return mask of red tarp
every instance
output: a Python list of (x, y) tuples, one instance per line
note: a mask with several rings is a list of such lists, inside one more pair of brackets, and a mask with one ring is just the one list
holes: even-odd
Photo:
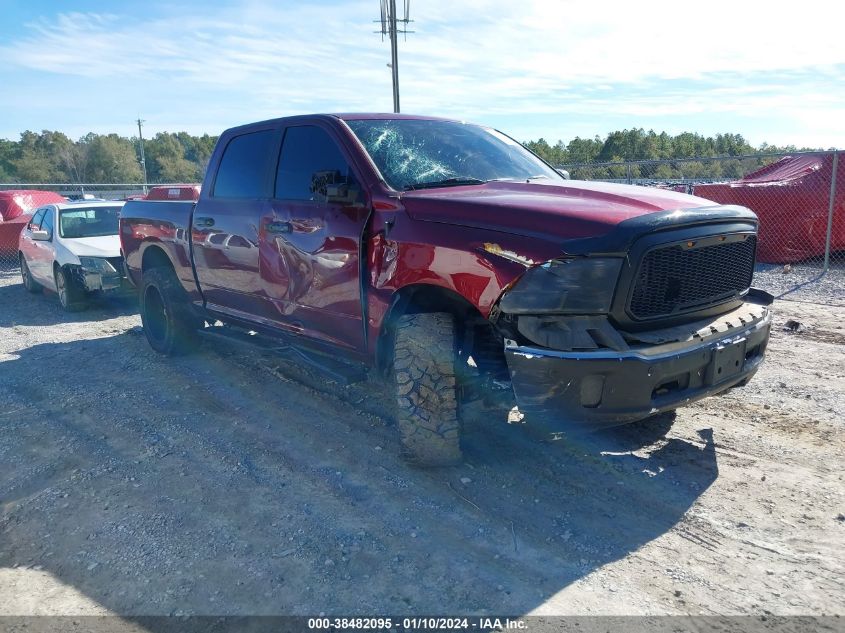
[(145, 199), (150, 200), (199, 200), (200, 185), (196, 184), (179, 184), (177, 185), (155, 186), (150, 189)]
[(7, 259), (12, 256), (17, 257), (18, 241), (19, 234), (30, 218), (33, 210), (41, 205), (58, 202), (67, 202), (66, 198), (53, 192), (30, 190), (7, 190), (0, 192), (0, 259)]
[[(743, 179), (728, 183), (698, 184), (693, 187), (694, 195), (725, 204), (738, 204), (748, 207), (758, 215), (760, 221), (757, 260), (768, 263), (792, 263), (824, 255), (828, 219), (833, 159), (832, 153), (788, 156), (747, 175)], [(845, 250), (845, 156), (840, 156), (837, 169), (837, 192), (835, 198), (831, 243), (831, 251)]]
[(0, 192), (0, 217), (3, 221), (7, 221), (29, 212), (39, 206), (46, 204), (58, 202), (67, 202), (66, 198), (56, 193), (48, 191), (24, 190), (6, 190)]

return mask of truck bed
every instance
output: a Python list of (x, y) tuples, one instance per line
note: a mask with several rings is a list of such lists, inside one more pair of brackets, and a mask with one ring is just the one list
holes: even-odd
[[(121, 248), (125, 258), (127, 273), (130, 282), (136, 286), (140, 284), (143, 258), (167, 255), (174, 266), (177, 276), (191, 296), (198, 295), (190, 254), (190, 224), (195, 202), (191, 201), (156, 201), (134, 200), (126, 203), (122, 209), (120, 219)], [(153, 246), (157, 248), (158, 252), (148, 250)]]

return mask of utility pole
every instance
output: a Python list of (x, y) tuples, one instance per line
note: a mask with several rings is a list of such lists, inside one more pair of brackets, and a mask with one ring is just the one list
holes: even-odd
[(396, 12), (396, 0), (389, 0), (390, 6), (390, 33), (391, 55), (392, 84), (393, 88), (393, 93), (394, 113), (400, 113), (399, 87), (398, 64), (398, 48), (397, 35)]
[(148, 189), (147, 174), (145, 161), (144, 142), (142, 131), (142, 124), (145, 122), (138, 117), (137, 121), (139, 133), (140, 157), (140, 162), (143, 173), (143, 191), (146, 196)]
[[(393, 94), (394, 113), (400, 113), (400, 108), (398, 62), (398, 33), (405, 35), (412, 31), (408, 31), (410, 0), (404, 0), (404, 18), (398, 18), (396, 12), (396, 0), (381, 0), (381, 28), (382, 40), (386, 34), (390, 39), (391, 51), (391, 63)], [(398, 25), (401, 21), (402, 25), (401, 30)]]

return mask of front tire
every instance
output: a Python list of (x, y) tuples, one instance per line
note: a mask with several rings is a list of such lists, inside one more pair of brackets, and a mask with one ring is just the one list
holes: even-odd
[(144, 271), (140, 293), (140, 311), (144, 333), (151, 347), (156, 351), (165, 355), (177, 355), (187, 353), (196, 346), (197, 330), (203, 322), (193, 314), (187, 295), (172, 270), (168, 268), (159, 267)]
[(87, 306), (85, 291), (77, 285), (72, 277), (65, 268), (57, 266), (54, 269), (54, 276), (56, 288), (60, 303), (63, 309), (68, 312), (76, 312), (84, 310)]
[(397, 422), (404, 456), (413, 463), (422, 466), (436, 466), (453, 465), (461, 462), (459, 409), (456, 374), (457, 347), (454, 317), (448, 313), (421, 313), (404, 315), (398, 321), (395, 334), (393, 373), (396, 397)]
[(21, 273), (23, 285), (28, 292), (36, 294), (42, 291), (42, 286), (33, 279), (31, 272), (25, 259), (22, 253), (19, 256)]

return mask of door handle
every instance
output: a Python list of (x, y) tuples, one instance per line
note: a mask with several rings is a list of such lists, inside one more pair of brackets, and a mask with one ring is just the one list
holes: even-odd
[(293, 225), (289, 222), (270, 222), (265, 225), (265, 227), (268, 233), (291, 233), (293, 230)]
[(194, 227), (210, 227), (214, 226), (215, 222), (214, 218), (208, 217), (195, 217), (194, 220)]

